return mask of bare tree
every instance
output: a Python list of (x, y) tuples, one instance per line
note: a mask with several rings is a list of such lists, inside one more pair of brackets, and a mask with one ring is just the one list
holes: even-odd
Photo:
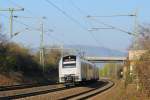
[(144, 26), (139, 26), (139, 29), (137, 35), (134, 40), (131, 46), (130, 45), (130, 49), (134, 49), (139, 50), (140, 49), (145, 50), (143, 49), (148, 50), (150, 50), (150, 44), (149, 46), (150, 42), (150, 25), (146, 25)]
[(138, 34), (139, 32), (139, 35), (137, 36), (133, 45), (137, 45), (136, 47), (132, 46), (132, 49), (140, 49), (148, 51), (142, 55), (140, 59), (136, 62), (136, 66), (137, 76), (139, 77), (140, 89), (146, 94), (149, 96), (150, 96), (150, 84), (149, 86), (150, 82), (150, 25), (146, 25), (144, 26), (140, 26)]

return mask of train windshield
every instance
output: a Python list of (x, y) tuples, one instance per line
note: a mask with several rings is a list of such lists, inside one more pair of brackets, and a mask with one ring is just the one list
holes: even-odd
[(67, 56), (63, 57), (63, 68), (72, 68), (76, 67), (76, 56), (70, 55), (72, 56)]

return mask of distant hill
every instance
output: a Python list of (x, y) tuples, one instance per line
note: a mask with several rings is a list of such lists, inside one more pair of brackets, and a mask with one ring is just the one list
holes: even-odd
[[(101, 56), (106, 57), (111, 56), (111, 57), (115, 56), (116, 57), (117, 56), (122, 57), (127, 56), (127, 52), (123, 51), (115, 50), (103, 47), (90, 46), (84, 45), (64, 45), (63, 47), (64, 51), (67, 51), (71, 49), (74, 50), (78, 50), (86, 53), (84, 54), (87, 56)], [(36, 49), (31, 49), (33, 53), (35, 53), (39, 50), (38, 46)], [(46, 46), (47, 49), (55, 48), (55, 44), (54, 46)], [(60, 46), (56, 45), (56, 48), (62, 48)]]
[(117, 50), (113, 50), (108, 48), (102, 47), (91, 46), (79, 45), (65, 45), (64, 48), (68, 48), (77, 49), (81, 51), (84, 51), (86, 56), (126, 56), (127, 54), (127, 52), (122, 52)]

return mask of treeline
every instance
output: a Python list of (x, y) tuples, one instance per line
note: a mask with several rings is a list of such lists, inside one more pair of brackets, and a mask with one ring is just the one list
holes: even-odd
[(24, 73), (24, 74), (28, 74), (35, 70), (35, 71), (39, 71), (39, 66), (37, 62), (35, 61), (34, 56), (31, 55), (28, 49), (25, 48), (20, 46), (21, 45), (15, 44), (17, 43), (9, 42), (9, 41), (5, 39), (5, 37), (1, 35), (0, 37), (4, 40), (0, 39), (1, 40), (0, 47), (0, 71), (3, 73), (5, 73), (13, 71), (20, 71)]
[(6, 75), (8, 76), (13, 73), (20, 73), (23, 77), (27, 77), (33, 79), (33, 81), (57, 81), (58, 77), (58, 64), (61, 54), (59, 50), (49, 50), (45, 53), (44, 58), (45, 56), (45, 65), (44, 69), (40, 64), (39, 57), (39, 52), (33, 53), (29, 49), (22, 46), (16, 43), (9, 41), (9, 39), (4, 35), (0, 34), (0, 74)]
[(122, 78), (123, 65), (119, 63), (108, 63), (104, 65), (100, 70), (100, 77), (108, 77), (109, 78), (118, 79)]

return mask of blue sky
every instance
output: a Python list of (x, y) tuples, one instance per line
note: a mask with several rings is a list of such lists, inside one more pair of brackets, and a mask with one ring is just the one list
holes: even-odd
[[(141, 24), (150, 23), (150, 17), (149, 8), (150, 0), (49, 0), (59, 7), (60, 9), (72, 18), (77, 21), (77, 23), (71, 20), (67, 17), (61, 12), (51, 5), (46, 2), (46, 0), (0, 0), (0, 9), (5, 9), (11, 7), (17, 8), (21, 6), (25, 9), (25, 11), (15, 12), (14, 15), (29, 17), (33, 17), (32, 19), (26, 18), (20, 18), (14, 19), (29, 26), (26, 26), (19, 23), (15, 22), (14, 23), (13, 31), (16, 32), (20, 31), (22, 32), (11, 40), (33, 48), (39, 46), (40, 42), (40, 32), (32, 29), (35, 28), (40, 28), (40, 23), (38, 17), (45, 16), (46, 18), (44, 21), (44, 29), (45, 31), (50, 29), (54, 32), (45, 32), (44, 37), (45, 45), (62, 44), (78, 45), (76, 44), (86, 45), (99, 46), (119, 50), (127, 50), (132, 41), (134, 37), (126, 33), (115, 30), (107, 29), (102, 29), (95, 31), (90, 32), (87, 30), (96, 27), (103, 28), (107, 27), (103, 25), (99, 22), (103, 22), (130, 32), (133, 32), (134, 26), (134, 17), (123, 17), (97, 18), (89, 19), (86, 17), (87, 15), (100, 16), (114, 15), (123, 14), (130, 14), (134, 12), (138, 8), (138, 22)], [(0, 11), (0, 20), (3, 25), (4, 33), (9, 33), (9, 19), (4, 16), (9, 16), (9, 12), (4, 12)], [(28, 27), (32, 30), (29, 31), (23, 30)]]

